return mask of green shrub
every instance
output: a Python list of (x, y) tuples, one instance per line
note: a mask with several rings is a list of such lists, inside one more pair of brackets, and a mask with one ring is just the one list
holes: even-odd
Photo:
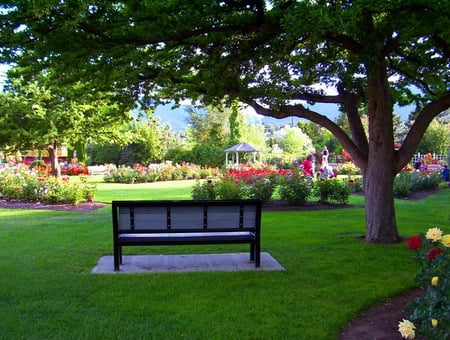
[(355, 165), (354, 163), (350, 162), (340, 164), (335, 170), (335, 173), (338, 175), (359, 175), (362, 173), (361, 172), (360, 168)]
[(406, 198), (410, 194), (412, 185), (411, 174), (412, 173), (406, 172), (401, 172), (395, 177), (394, 181), (393, 190), (394, 197), (401, 198)]
[(441, 176), (438, 172), (434, 173), (430, 173), (412, 172), (411, 174), (410, 172), (411, 180), (411, 191), (428, 190), (434, 189), (438, 187), (441, 180)]
[(328, 203), (347, 204), (352, 190), (352, 188), (347, 181), (340, 180), (336, 179), (320, 179), (315, 182), (313, 186), (313, 192), (315, 196), (319, 197), (319, 200), (323, 203)]
[(254, 181), (251, 185), (246, 186), (246, 197), (254, 199), (260, 199), (264, 203), (270, 201), (276, 187), (277, 183), (275, 176), (272, 176), (268, 178), (259, 178)]
[(237, 181), (232, 177), (225, 177), (218, 181), (217, 181), (215, 189), (217, 198), (225, 200), (240, 199), (244, 198), (245, 194), (244, 186), (241, 181)]
[(432, 173), (410, 172), (406, 172), (401, 172), (395, 177), (394, 182), (394, 196), (398, 198), (406, 198), (412, 192), (424, 190), (429, 190), (434, 189), (438, 187), (441, 179), (440, 173)]
[(217, 182), (210, 180), (206, 180), (208, 181), (196, 181), (195, 185), (194, 185), (192, 190), (191, 195), (194, 200), (212, 200), (216, 199), (215, 183)]
[(310, 180), (308, 180), (302, 175), (298, 172), (294, 172), (291, 176), (283, 177), (280, 181), (279, 191), (281, 199), (290, 205), (303, 205), (306, 201), (311, 192), (311, 188), (312, 184)]
[(32, 172), (25, 168), (20, 168), (17, 170), (6, 169), (0, 173), (0, 192), (4, 198), (9, 200), (32, 201), (37, 201), (45, 203), (60, 203), (77, 204), (83, 201), (92, 200), (96, 189), (95, 185), (88, 184), (85, 178), (81, 178), (81, 183), (70, 183), (69, 177), (44, 177)]

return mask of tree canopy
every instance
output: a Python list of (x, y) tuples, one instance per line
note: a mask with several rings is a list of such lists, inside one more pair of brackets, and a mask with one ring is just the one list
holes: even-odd
[[(450, 106), (449, 79), (449, 24), (450, 1), (398, 0), (383, 1), (361, 0), (262, 0), (134, 1), (35, 1), (11, 0), (2, 6), (0, 35), (2, 60), (22, 66), (29, 77), (50, 68), (58, 75), (56, 81), (65, 84), (81, 81), (97, 91), (112, 92), (123, 106), (129, 106), (138, 100), (150, 105), (163, 101), (189, 99), (206, 103), (214, 103), (226, 98), (249, 104), (259, 113), (279, 118), (294, 116), (305, 118), (326, 128), (338, 139), (362, 170), (365, 178), (366, 208), (366, 241), (390, 243), (400, 241), (396, 223), (392, 188), (394, 176), (409, 162), (428, 126), (436, 116)], [(393, 108), (395, 104), (415, 104), (416, 118), (399, 150), (394, 149)], [(338, 104), (347, 117), (350, 133), (346, 132), (330, 119), (308, 106), (313, 103)], [(360, 118), (361, 108), (368, 114), (368, 128), (366, 132)]]

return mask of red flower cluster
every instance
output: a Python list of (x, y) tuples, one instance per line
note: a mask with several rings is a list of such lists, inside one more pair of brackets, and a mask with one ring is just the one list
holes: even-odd
[(413, 236), (409, 238), (407, 242), (408, 242), (408, 245), (409, 249), (415, 250), (420, 248), (422, 243), (422, 240), (420, 236)]
[[(416, 235), (411, 237), (407, 241), (409, 249), (414, 250), (415, 250), (419, 249), (422, 245), (422, 240), (421, 236)], [(437, 256), (443, 252), (442, 248), (436, 247), (435, 247), (427, 254), (427, 258), (430, 260), (434, 260)]]
[(71, 175), (75, 176), (80, 175), (87, 175), (88, 173), (88, 168), (82, 164), (70, 164), (66, 167), (63, 167), (61, 171), (63, 175)]
[(268, 178), (271, 176), (275, 175), (288, 176), (291, 172), (290, 170), (280, 169), (273, 170), (263, 169), (258, 169), (251, 168), (244, 170), (239, 170), (233, 169), (229, 170), (226, 174), (227, 177), (232, 177), (236, 179), (236, 181), (241, 181), (245, 183), (252, 183), (255, 179), (262, 178)]

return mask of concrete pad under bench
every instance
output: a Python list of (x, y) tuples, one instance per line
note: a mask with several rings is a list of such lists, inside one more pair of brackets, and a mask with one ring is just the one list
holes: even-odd
[(120, 267), (120, 271), (114, 271), (114, 260), (112, 255), (102, 256), (98, 263), (90, 273), (97, 274), (132, 273), (180, 272), (199, 271), (265, 271), (279, 271), (286, 270), (269, 253), (261, 252), (261, 266), (256, 269), (254, 263), (249, 261), (248, 251), (243, 253), (205, 254), (156, 255), (123, 255), (123, 263)]

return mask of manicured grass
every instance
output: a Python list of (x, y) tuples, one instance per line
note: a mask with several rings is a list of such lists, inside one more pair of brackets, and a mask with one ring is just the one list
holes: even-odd
[[(96, 275), (89, 273), (102, 255), (112, 254), (111, 208), (107, 206), (91, 213), (0, 209), (0, 339), (7, 339), (219, 339), (335, 339), (348, 321), (364, 308), (413, 287), (413, 277), (417, 269), (405, 244), (388, 246), (366, 244), (361, 237), (364, 233), (364, 209), (358, 208), (303, 212), (263, 212), (262, 250), (268, 252), (287, 269), (281, 272), (250, 271), (246, 272), (211, 272)], [(450, 190), (444, 190), (422, 201), (396, 201), (399, 232), (406, 237), (436, 226), (450, 233), (448, 206)], [(131, 185), (98, 183), (97, 201), (108, 202), (114, 199), (189, 199), (193, 181)], [(235, 245), (125, 248), (125, 253), (189, 253), (247, 251), (246, 246)], [(350, 204), (362, 205), (364, 197), (352, 195)]]

